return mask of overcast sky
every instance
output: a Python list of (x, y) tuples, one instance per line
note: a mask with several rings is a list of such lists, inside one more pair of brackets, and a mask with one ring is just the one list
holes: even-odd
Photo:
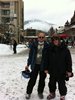
[(75, 7), (75, 0), (23, 0), (24, 2), (24, 20), (31, 19), (38, 19), (46, 21), (60, 26), (65, 24), (66, 21), (69, 20), (69, 22), (74, 13)]

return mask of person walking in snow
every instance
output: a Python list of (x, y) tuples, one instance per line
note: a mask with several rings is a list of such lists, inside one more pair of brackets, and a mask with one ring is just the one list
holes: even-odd
[(45, 59), (44, 55), (46, 50), (48, 46), (48, 44), (45, 40), (45, 33), (41, 32), (39, 34), (38, 32), (38, 36), (37, 34), (38, 38), (35, 42), (34, 41), (30, 47), (28, 61), (27, 62), (27, 66), (25, 66), (25, 70), (29, 70), (28, 69), (31, 64), (31, 70), (32, 70), (30, 78), (27, 86), (26, 93), (26, 99), (29, 99), (31, 95), (34, 85), (35, 85), (38, 74), (39, 74), (39, 78), (38, 89), (37, 90), (39, 98), (43, 99), (43, 93), (45, 85), (46, 72), (45, 74), (43, 66), (44, 62), (44, 57)]
[(15, 55), (17, 53), (16, 46), (17, 48), (17, 43), (15, 39), (14, 38), (12, 42), (13, 44), (13, 51)]
[(60, 100), (65, 100), (65, 97), (67, 93), (67, 89), (65, 79), (66, 81), (66, 77), (68, 78), (72, 76), (72, 60), (70, 52), (66, 45), (62, 45), (60, 42), (60, 39), (58, 35), (54, 35), (52, 38), (52, 41), (49, 48), (47, 50), (45, 57), (45, 61), (44, 63), (45, 73), (49, 73), (50, 76), (49, 81), (49, 85), (48, 83), (49, 88), (49, 92), (50, 92), (48, 96), (47, 97), (48, 100), (50, 100), (54, 98), (55, 98), (56, 94), (55, 91), (56, 93), (56, 83), (58, 83), (58, 87), (60, 95)]

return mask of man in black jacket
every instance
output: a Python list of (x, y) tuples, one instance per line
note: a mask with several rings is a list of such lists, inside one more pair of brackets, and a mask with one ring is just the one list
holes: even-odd
[(37, 37), (39, 38), (34, 42), (32, 43), (30, 47), (28, 61), (27, 62), (27, 66), (25, 66), (25, 70), (28, 70), (28, 67), (31, 66), (31, 70), (32, 70), (29, 82), (28, 83), (26, 93), (26, 99), (29, 99), (31, 95), (34, 85), (35, 85), (38, 74), (39, 74), (39, 80), (38, 87), (37, 92), (38, 90), (38, 95), (42, 100), (43, 98), (43, 93), (45, 85), (46, 72), (45, 74), (44, 69), (43, 65), (44, 67), (43, 63), (44, 65), (45, 52), (48, 46), (48, 44), (45, 40), (45, 33), (41, 32), (37, 34), (39, 35)]
[(45, 65), (44, 63), (45, 67), (45, 73), (49, 72), (48, 73), (50, 74), (49, 85), (48, 83), (49, 87), (49, 91), (50, 93), (47, 97), (48, 100), (52, 100), (50, 99), (55, 98), (56, 85), (56, 81), (58, 83), (58, 87), (60, 95), (60, 100), (65, 100), (65, 96), (67, 92), (67, 88), (65, 83), (66, 75), (69, 77), (72, 75), (72, 60), (70, 52), (66, 45), (62, 45), (60, 42), (60, 40), (59, 36), (56, 35), (52, 37), (52, 41), (48, 50), (47, 49), (47, 53), (45, 57), (45, 63), (44, 61)]

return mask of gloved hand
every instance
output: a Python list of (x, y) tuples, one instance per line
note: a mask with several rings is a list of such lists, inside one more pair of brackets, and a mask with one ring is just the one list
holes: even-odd
[(73, 73), (71, 72), (66, 72), (66, 76), (69, 77), (73, 77)]
[(66, 79), (64, 80), (68, 81), (70, 77), (73, 77), (74, 76), (72, 72), (66, 72)]

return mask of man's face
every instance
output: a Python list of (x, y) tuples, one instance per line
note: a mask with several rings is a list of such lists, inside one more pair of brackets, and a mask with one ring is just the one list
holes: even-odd
[(45, 34), (43, 33), (39, 33), (38, 36), (38, 40), (39, 42), (43, 42), (45, 39)]

